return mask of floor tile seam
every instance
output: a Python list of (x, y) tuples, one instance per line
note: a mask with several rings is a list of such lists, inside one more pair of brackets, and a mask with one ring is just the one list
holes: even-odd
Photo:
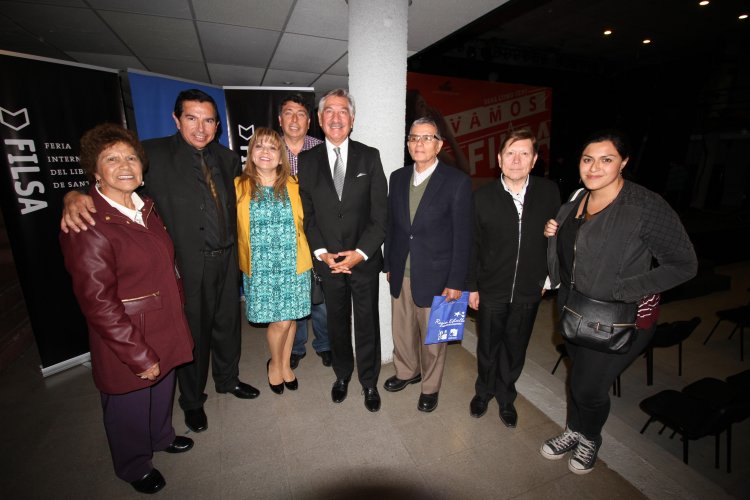
[[(456, 453), (463, 453), (469, 451), (475, 447), (473, 446), (461, 437), (460, 433), (453, 431), (454, 436), (459, 439), (463, 446), (463, 449), (456, 451), (444, 456), (449, 456)], [(406, 449), (409, 453), (413, 461), (415, 459), (409, 450), (409, 446), (406, 445), (404, 434), (405, 434), (404, 429), (396, 425), (396, 430), (399, 432), (400, 438), (399, 437), (401, 443)]]

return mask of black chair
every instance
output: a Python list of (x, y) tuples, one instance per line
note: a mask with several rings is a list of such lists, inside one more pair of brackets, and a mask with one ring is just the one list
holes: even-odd
[(653, 421), (660, 421), (663, 425), (659, 435), (668, 427), (673, 430), (671, 438), (678, 433), (683, 437), (683, 462), (688, 464), (688, 441), (712, 435), (715, 439), (715, 467), (719, 469), (720, 455), (720, 434), (726, 431), (727, 441), (727, 472), (731, 473), (731, 464), (732, 424), (742, 421), (750, 415), (750, 392), (738, 388), (729, 383), (713, 378), (703, 378), (687, 386), (681, 391), (665, 390), (641, 401), (639, 406), (650, 418), (641, 430), (642, 435)]
[[(566, 347), (567, 346), (564, 343), (556, 345), (556, 350), (559, 354), (558, 360), (556, 362), (551, 372), (553, 375), (561, 362), (564, 358), (569, 356)], [(621, 382), (620, 375), (618, 375), (613, 383), (613, 395), (621, 398)]]
[(750, 369), (728, 377), (726, 378), (727, 382), (731, 385), (741, 390), (750, 392)]
[(659, 324), (657, 326), (651, 341), (645, 351), (647, 374), (647, 385), (653, 385), (653, 349), (669, 347), (676, 345), (678, 346), (678, 375), (682, 377), (682, 344), (694, 331), (701, 321), (700, 317), (694, 317), (691, 319)]
[(740, 360), (744, 362), (744, 329), (746, 326), (750, 326), (750, 304), (747, 305), (719, 311), (716, 313), (718, 320), (702, 344), (706, 345), (718, 326), (723, 321), (727, 321), (736, 325), (727, 339), (731, 339), (738, 330), (740, 331)]

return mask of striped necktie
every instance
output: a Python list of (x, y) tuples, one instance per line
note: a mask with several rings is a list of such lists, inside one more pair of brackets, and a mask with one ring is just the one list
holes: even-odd
[(339, 147), (335, 147), (334, 151), (336, 155), (336, 158), (334, 166), (333, 176), (334, 186), (338, 196), (339, 200), (341, 200), (343, 190), (345, 173), (344, 166)]

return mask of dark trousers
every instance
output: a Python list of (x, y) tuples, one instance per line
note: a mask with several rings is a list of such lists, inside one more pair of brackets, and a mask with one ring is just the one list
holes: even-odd
[(123, 394), (112, 395), (100, 392), (103, 411), (104, 424), (116, 475), (125, 481), (130, 482), (140, 479), (154, 469), (151, 460), (154, 451), (161, 451), (168, 447), (175, 439), (175, 432), (172, 426), (172, 411), (175, 381), (173, 369), (161, 381), (150, 387)]
[(515, 385), (523, 369), (528, 345), (540, 302), (530, 303), (505, 303), (488, 300), (480, 294), (480, 303), (478, 313), (478, 334), (477, 353), (478, 375), (475, 385), (475, 394), (487, 400), (494, 396), (499, 404), (513, 403), (517, 396)]
[(204, 266), (200, 290), (185, 290), (186, 303), (185, 312), (194, 342), (194, 361), (177, 369), (177, 375), (180, 391), (179, 405), (184, 410), (201, 408), (208, 397), (204, 392), (206, 386), (210, 358), (215, 389), (219, 391), (228, 391), (234, 388), (239, 380), (238, 366), (241, 348), (238, 268), (235, 246), (221, 255), (204, 257)]
[(352, 345), (352, 331), (351, 319), (353, 307), (354, 323), (354, 332), (356, 347), (356, 359), (359, 381), (364, 388), (371, 388), (377, 385), (381, 363), (380, 335), (378, 301), (379, 272), (367, 269), (367, 263), (361, 263), (352, 270), (352, 274), (332, 274), (327, 269), (320, 272), (326, 302), (328, 331), (332, 355), (332, 366), (338, 379), (350, 379), (354, 366), (354, 355)]
[(609, 354), (596, 351), (566, 342), (566, 348), (571, 360), (569, 379), (569, 387), (570, 395), (567, 410), (568, 427), (572, 430), (579, 432), (590, 439), (598, 438), (609, 414), (610, 408), (610, 390), (616, 377), (624, 371), (637, 357), (641, 355), (653, 336), (655, 327), (645, 330), (636, 330), (635, 339), (627, 354)]

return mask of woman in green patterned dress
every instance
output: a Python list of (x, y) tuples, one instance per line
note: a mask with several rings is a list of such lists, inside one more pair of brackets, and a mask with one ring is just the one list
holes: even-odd
[(284, 142), (277, 132), (266, 128), (257, 128), (249, 144), (249, 157), (241, 176), (235, 179), (237, 198), (238, 254), (244, 282), (247, 317), (251, 323), (267, 323), (267, 339), (271, 356), (267, 363), (268, 383), (274, 393), (282, 394), (284, 389), (297, 390), (298, 383), (290, 365), (290, 356), (296, 329), (296, 320), (310, 314), (311, 254), (303, 230), (303, 214), (297, 179), (290, 175), (290, 168)]

